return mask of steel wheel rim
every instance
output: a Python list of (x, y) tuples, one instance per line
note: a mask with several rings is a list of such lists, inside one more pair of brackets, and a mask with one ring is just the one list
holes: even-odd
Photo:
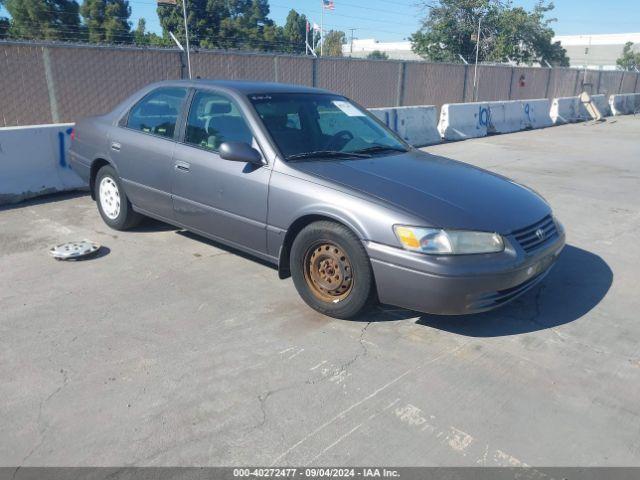
[(119, 216), (121, 201), (118, 187), (113, 178), (107, 176), (101, 180), (99, 188), (99, 196), (102, 209), (105, 214), (109, 219), (114, 220)]
[(314, 296), (324, 302), (336, 303), (347, 298), (353, 289), (353, 269), (349, 258), (341, 247), (332, 242), (322, 241), (309, 248), (305, 254), (304, 261), (304, 278)]

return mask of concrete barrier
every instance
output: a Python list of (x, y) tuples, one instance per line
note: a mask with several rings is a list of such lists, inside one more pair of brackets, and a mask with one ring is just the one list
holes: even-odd
[(525, 128), (529, 128), (533, 129), (544, 128), (552, 126), (553, 124), (550, 114), (551, 103), (549, 99), (530, 99), (530, 100), (521, 100), (523, 123)]
[(487, 104), (489, 109), (489, 122), (487, 127), (489, 133), (509, 133), (519, 131), (525, 129), (522, 106), (522, 102), (517, 99), (512, 101), (504, 101), (490, 102)]
[(611, 109), (608, 102), (607, 97), (603, 94), (597, 94), (595, 95), (591, 95), (591, 100), (598, 110), (603, 117), (611, 116)]
[(369, 109), (372, 113), (411, 145), (419, 147), (438, 143), (442, 140), (437, 129), (436, 115), (437, 111), (435, 106), (413, 106), (411, 107), (375, 108)]
[(550, 116), (554, 125), (578, 122), (586, 119), (588, 114), (582, 105), (577, 96), (573, 97), (564, 97), (554, 98), (550, 110)]
[(472, 103), (445, 104), (442, 106), (438, 128), (440, 135), (447, 140), (460, 140), (471, 138), (483, 137), (487, 135), (490, 121), (490, 109), (487, 103), (480, 102)]
[(609, 99), (609, 103), (611, 111), (614, 116), (629, 114), (633, 114), (640, 111), (640, 93), (630, 94), (621, 94), (611, 95)]
[(68, 149), (70, 141), (70, 135), (73, 124), (56, 124), (19, 127), (12, 127), (0, 128), (0, 204), (16, 203), (26, 199), (50, 193), (77, 189), (85, 186), (84, 182), (72, 171), (68, 163)]

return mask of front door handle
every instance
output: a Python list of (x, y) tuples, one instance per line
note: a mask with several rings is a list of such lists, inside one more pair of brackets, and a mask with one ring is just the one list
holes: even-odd
[(120, 151), (121, 149), (121, 144), (117, 142), (112, 142), (111, 145), (111, 149), (115, 151)]
[(189, 172), (190, 170), (190, 165), (188, 162), (180, 161), (176, 161), (174, 165), (175, 169), (181, 171), (185, 172)]

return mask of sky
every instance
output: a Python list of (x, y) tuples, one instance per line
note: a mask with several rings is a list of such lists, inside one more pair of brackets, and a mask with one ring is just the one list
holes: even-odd
[[(425, 17), (426, 11), (416, 6), (421, 0), (334, 0), (335, 10), (325, 12), (325, 29), (338, 29), (346, 32), (348, 39), (351, 34), (350, 29), (355, 27), (354, 38), (375, 38), (381, 41), (400, 41), (405, 39), (419, 28), (421, 18)], [(555, 10), (550, 14), (559, 20), (552, 26), (558, 35), (640, 32), (640, 0), (555, 0)], [(278, 25), (284, 25), (287, 14), (292, 7), (320, 24), (321, 0), (270, 0), (271, 12), (270, 16)], [(154, 0), (129, 0), (132, 10), (131, 20), (134, 27), (140, 17), (146, 18), (148, 30), (161, 33)], [(537, 0), (514, 0), (512, 4), (531, 9)]]

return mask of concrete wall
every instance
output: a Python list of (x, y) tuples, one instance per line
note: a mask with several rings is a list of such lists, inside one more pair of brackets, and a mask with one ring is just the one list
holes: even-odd
[[(0, 41), (0, 126), (11, 126), (74, 121), (80, 117), (108, 111), (124, 98), (146, 84), (163, 79), (187, 78), (186, 57), (176, 50), (127, 47), (104, 47), (61, 44)], [(194, 51), (191, 56), (193, 75), (207, 78), (273, 81), (322, 87), (347, 95), (366, 107), (382, 107), (434, 105), (439, 109), (443, 104), (470, 101), (474, 98), (473, 84), (474, 66), (470, 65), (401, 61), (374, 61), (344, 58), (314, 58), (284, 55), (211, 51)], [(592, 85), (590, 93), (614, 94), (640, 92), (639, 74), (631, 72), (585, 71), (574, 69), (554, 69), (480, 65), (478, 69), (478, 101), (487, 101), (574, 96), (580, 93), (585, 83)]]
[(373, 114), (405, 140), (412, 145), (418, 147), (439, 143), (441, 139), (440, 135), (437, 129), (437, 111), (435, 106), (429, 105), (423, 106), (396, 107), (386, 108), (375, 108), (370, 110)]
[(72, 124), (54, 124), (23, 127), (14, 127), (0, 128), (0, 204), (16, 203), (25, 199), (45, 194), (85, 187), (84, 183), (71, 169), (68, 162), (68, 149)]

